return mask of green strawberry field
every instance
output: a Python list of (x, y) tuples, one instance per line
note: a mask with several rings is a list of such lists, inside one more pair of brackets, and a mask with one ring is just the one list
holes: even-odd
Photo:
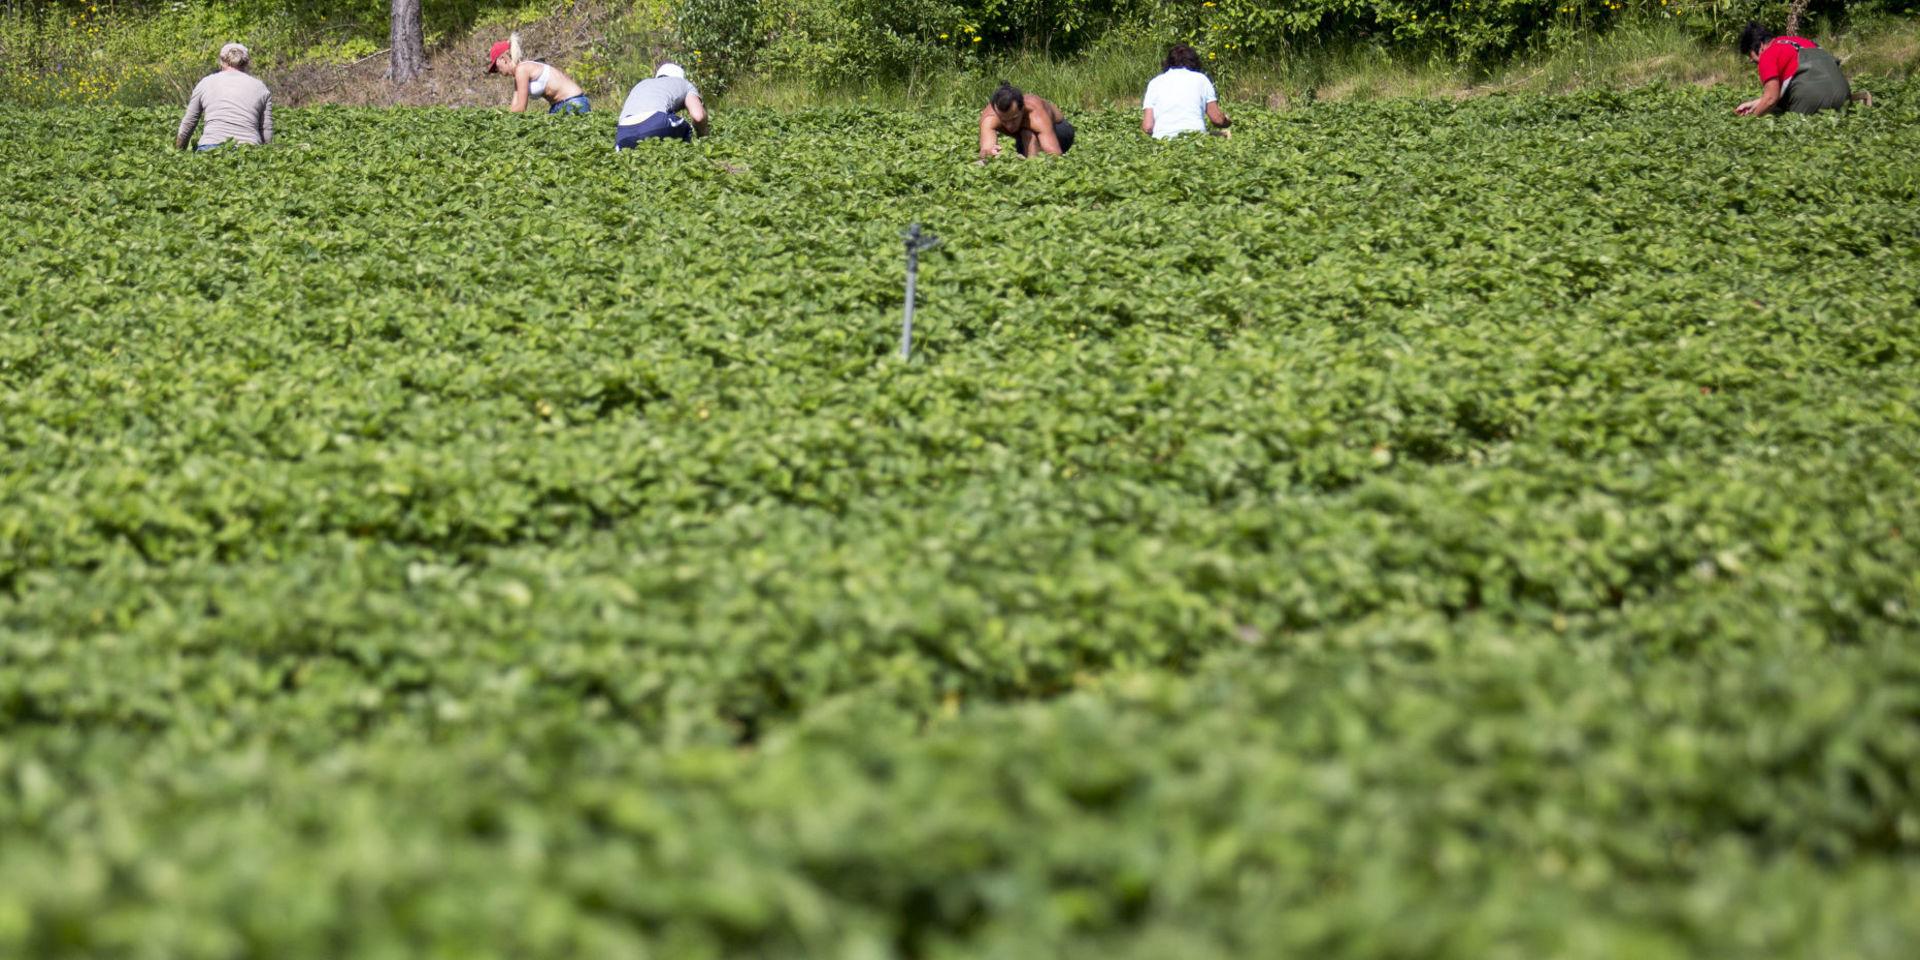
[[(0, 818), (0, 958), (88, 958), (1913, 958), (1920, 948), (1920, 82), (1875, 85), (1876, 108), (1814, 118), (1736, 119), (1724, 88), (1231, 109), (1234, 138), (1148, 142), (1132, 113), (1073, 113), (1079, 143), (1066, 158), (975, 164), (974, 112), (717, 112), (711, 139), (614, 153), (612, 111), (561, 119), (461, 110), (283, 110), (271, 147), (173, 153), (173, 110), (0, 108)], [(917, 221), (944, 241), (921, 257), (912, 359), (899, 358), (905, 227)]]

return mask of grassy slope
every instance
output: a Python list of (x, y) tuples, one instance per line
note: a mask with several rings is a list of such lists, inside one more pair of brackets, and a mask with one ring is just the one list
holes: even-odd
[[(1591, 88), (1625, 89), (1650, 83), (1749, 86), (1752, 68), (1730, 50), (1706, 48), (1673, 24), (1656, 21), (1625, 26), (1586, 43), (1489, 69), (1470, 70), (1453, 64), (1396, 60), (1373, 50), (1315, 54), (1289, 60), (1227, 66), (1220, 73), (1221, 94), (1229, 100), (1281, 108), (1310, 98), (1336, 101), (1415, 96), (1460, 97), (1499, 92), (1563, 92)], [(815, 90), (770, 78), (746, 81), (727, 95), (731, 104), (787, 108), (855, 103), (894, 107), (937, 107), (976, 102), (1002, 77), (1063, 103), (1085, 109), (1134, 107), (1161, 54), (1156, 48), (1105, 48), (1065, 61), (1040, 56), (1018, 57), (978, 72), (956, 71), (848, 90)], [(1854, 77), (1870, 90), (1874, 80), (1902, 79), (1920, 70), (1920, 19), (1890, 18), (1865, 21), (1844, 32), (1814, 31), (1819, 41), (1836, 51)]]
[[(221, 39), (237, 36), (254, 43), (283, 104), (492, 106), (505, 101), (504, 86), (476, 68), (487, 45), (516, 28), (525, 34), (530, 50), (576, 72), (596, 99), (613, 99), (668, 51), (661, 28), (645, 14), (589, 1), (547, 14), (538, 3), (519, 11), (498, 11), (439, 39), (424, 80), (399, 90), (383, 82), (384, 63), (367, 38), (302, 46), (283, 24), (249, 24), (199, 11), (105, 25), (104, 41), (75, 40), (83, 46), (105, 42), (105, 64), (137, 63), (124, 77), (81, 70), (56, 90), (53, 78), (36, 73), (8, 74), (2, 97), (167, 106), (179, 101), (206, 67), (191, 50), (216, 48)], [(1305, 99), (1341, 100), (1409, 96), (1457, 97), (1492, 92), (1558, 92), (1591, 87), (1621, 88), (1653, 83), (1747, 85), (1752, 70), (1727, 49), (1707, 49), (1669, 22), (1657, 20), (1626, 25), (1589, 42), (1488, 69), (1470, 70), (1452, 64), (1398, 60), (1364, 49), (1226, 66), (1219, 73), (1228, 100), (1278, 108)], [(897, 107), (938, 107), (979, 101), (1001, 76), (1080, 109), (1133, 106), (1162, 53), (1157, 49), (1116, 43), (1068, 60), (1022, 55), (980, 70), (950, 70), (847, 90), (817, 89), (777, 77), (749, 78), (722, 98), (729, 105), (786, 108), (851, 104)], [(1899, 79), (1920, 69), (1920, 19), (1880, 17), (1861, 20), (1844, 31), (1812, 30), (1870, 87), (1873, 79)], [(6, 54), (6, 34), (0, 31), (0, 55)], [(2, 75), (18, 58), (0, 61)], [(75, 33), (100, 27), (83, 23)]]

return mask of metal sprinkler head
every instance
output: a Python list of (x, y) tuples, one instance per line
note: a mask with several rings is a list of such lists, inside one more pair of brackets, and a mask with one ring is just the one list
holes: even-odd
[(902, 232), (907, 256), (905, 301), (901, 347), (901, 357), (903, 361), (910, 359), (912, 336), (912, 323), (915, 306), (918, 256), (920, 252), (931, 249), (941, 242), (939, 238), (929, 233), (923, 233), (920, 223), (915, 222)]
[(910, 255), (933, 248), (942, 242), (939, 238), (930, 233), (924, 233), (919, 222), (914, 222), (901, 233)]

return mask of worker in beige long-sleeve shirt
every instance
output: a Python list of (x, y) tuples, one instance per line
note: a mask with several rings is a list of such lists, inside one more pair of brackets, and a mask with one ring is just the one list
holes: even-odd
[(248, 49), (239, 43), (228, 43), (220, 51), (221, 70), (204, 78), (194, 88), (176, 137), (176, 148), (187, 149), (194, 127), (204, 118), (205, 126), (196, 150), (206, 151), (230, 142), (259, 145), (269, 143), (272, 137), (271, 95), (264, 83), (246, 71), (251, 62)]

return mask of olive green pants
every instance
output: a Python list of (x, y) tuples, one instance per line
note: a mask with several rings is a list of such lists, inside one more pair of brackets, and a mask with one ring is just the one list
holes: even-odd
[(1837, 59), (1827, 50), (1816, 48), (1800, 50), (1798, 69), (1787, 85), (1782, 100), (1781, 109), (1786, 112), (1812, 114), (1824, 109), (1837, 109), (1849, 103), (1851, 91)]

